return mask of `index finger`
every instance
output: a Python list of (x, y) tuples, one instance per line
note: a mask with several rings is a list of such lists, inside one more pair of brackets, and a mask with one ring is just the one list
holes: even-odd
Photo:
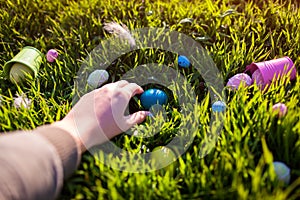
[(130, 98), (137, 94), (140, 94), (144, 92), (144, 91), (140, 86), (135, 83), (130, 83), (124, 87), (123, 86), (123, 90), (127, 92), (130, 96)]

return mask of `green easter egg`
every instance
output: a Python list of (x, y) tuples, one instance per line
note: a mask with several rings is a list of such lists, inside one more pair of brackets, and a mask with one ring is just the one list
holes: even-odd
[(163, 169), (163, 171), (169, 171), (171, 175), (172, 174), (174, 173), (176, 167), (174, 163), (176, 160), (176, 156), (175, 154), (170, 148), (162, 146), (160, 146), (155, 148), (154, 148), (151, 154), (151, 160), (153, 161), (154, 165), (157, 170)]

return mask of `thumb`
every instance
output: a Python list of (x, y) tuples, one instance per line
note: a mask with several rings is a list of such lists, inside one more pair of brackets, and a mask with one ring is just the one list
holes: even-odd
[(126, 124), (128, 127), (128, 129), (135, 125), (136, 124), (142, 123), (150, 113), (149, 111), (139, 111), (137, 112), (132, 114), (125, 117), (126, 123)]

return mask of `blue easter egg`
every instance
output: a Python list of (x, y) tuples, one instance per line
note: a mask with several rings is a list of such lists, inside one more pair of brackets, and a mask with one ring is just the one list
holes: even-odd
[(224, 102), (220, 101), (217, 101), (213, 103), (212, 106), (212, 110), (215, 112), (221, 112), (225, 111), (226, 107), (226, 104)]
[(190, 63), (189, 59), (185, 56), (180, 55), (178, 58), (178, 65), (181, 67), (186, 68), (190, 67)]
[(274, 161), (273, 164), (274, 169), (278, 180), (285, 182), (283, 183), (289, 184), (291, 176), (290, 173), (290, 169), (285, 163), (277, 161)]
[(156, 104), (158, 104), (163, 105), (167, 103), (167, 101), (168, 97), (167, 97), (166, 93), (161, 90), (157, 89), (148, 89), (142, 94), (140, 98), (142, 106), (146, 109), (150, 109), (150, 107)]

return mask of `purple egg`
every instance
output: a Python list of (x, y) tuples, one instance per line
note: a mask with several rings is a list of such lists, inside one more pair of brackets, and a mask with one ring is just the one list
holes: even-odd
[(282, 116), (286, 115), (287, 111), (287, 108), (285, 104), (281, 103), (278, 103), (272, 106), (273, 113), (274, 112), (278, 113), (279, 118), (280, 117), (284, 117)]
[(58, 53), (55, 49), (51, 49), (47, 52), (46, 57), (48, 62), (53, 62), (57, 59), (58, 55)]
[(230, 78), (229, 81), (228, 81), (226, 86), (228, 86), (232, 88), (233, 89), (238, 89), (241, 84), (243, 84), (243, 86), (248, 86), (252, 85), (252, 80), (250, 76), (244, 73), (241, 73), (237, 74)]

